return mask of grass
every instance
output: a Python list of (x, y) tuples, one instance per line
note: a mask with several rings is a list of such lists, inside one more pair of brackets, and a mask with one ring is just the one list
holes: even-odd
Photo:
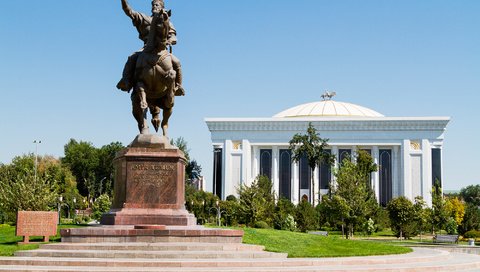
[(244, 228), (245, 235), (243, 239), (244, 243), (249, 244), (263, 245), (267, 251), (288, 253), (288, 257), (338, 257), (361, 256), (377, 255), (400, 254), (411, 252), (410, 248), (375, 241), (345, 240), (338, 236), (324, 236), (302, 233), (285, 231), (281, 231), (269, 229), (258, 229)]
[[(354, 240), (346, 240), (337, 235), (331, 235), (327, 237), (316, 235), (296, 232), (282, 231), (270, 229), (261, 229), (243, 228), (245, 234), (243, 239), (244, 243), (249, 244), (264, 245), (267, 251), (288, 253), (288, 257), (339, 257), (399, 254), (411, 252), (410, 248), (404, 247), (383, 242)], [(0, 225), (0, 256), (13, 256), (14, 252), (20, 250), (29, 250), (38, 248), (40, 244), (18, 245), (17, 243), (22, 241), (22, 237), (15, 236), (15, 227), (7, 225)], [(70, 228), (85, 227), (82, 225), (60, 225), (59, 229), (64, 228)], [(42, 242), (42, 237), (31, 237), (31, 242)], [(59, 230), (57, 236), (51, 238), (51, 242), (60, 242)]]
[[(20, 250), (25, 250), (38, 249), (39, 245), (43, 241), (43, 237), (34, 236), (30, 237), (30, 241), (35, 242), (34, 244), (20, 245), (16, 244), (23, 241), (23, 237), (15, 236), (15, 226), (5, 225), (0, 225), (0, 256), (13, 256), (14, 252)], [(61, 228), (72, 228), (85, 227), (82, 225), (60, 225), (56, 236), (50, 237), (50, 241), (59, 242), (61, 238), (59, 233)]]

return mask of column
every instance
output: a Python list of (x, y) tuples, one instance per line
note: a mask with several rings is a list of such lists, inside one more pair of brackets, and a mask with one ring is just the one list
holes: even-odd
[(320, 198), (319, 196), (320, 192), (319, 187), (320, 189), (319, 182), (319, 166), (318, 164), (314, 171), (314, 173), (312, 173), (314, 178), (313, 195), (314, 203), (317, 204), (319, 203)]
[(393, 197), (400, 196), (404, 196), (411, 199), (411, 174), (410, 147), (411, 141), (405, 138), (402, 143), (401, 150), (401, 159), (400, 168), (401, 170), (399, 175), (399, 179), (397, 193)]
[(242, 179), (241, 184), (245, 184), (249, 182), (251, 175), (252, 170), (251, 151), (251, 146), (249, 141), (244, 139), (243, 141), (242, 139)]
[[(379, 203), (380, 199), (380, 188), (379, 173), (380, 169), (378, 169), (378, 171), (372, 173), (372, 187), (375, 193), (376, 198)], [(376, 165), (379, 166), (379, 147), (377, 146), (373, 146), (372, 149), (372, 157)]]
[(247, 185), (251, 186), (250, 185), (255, 178), (259, 175), (259, 165), (260, 157), (259, 159), (260, 153), (259, 148), (258, 146), (254, 146), (253, 149), (253, 158), (252, 173), (251, 178)]
[(297, 204), (299, 201), (299, 164), (300, 163), (296, 162), (292, 164), (293, 170), (293, 174), (291, 195), (292, 203)]
[(421, 186), (422, 190), (422, 196), (425, 201), (427, 205), (431, 206), (432, 196), (431, 197), (432, 183), (433, 185), (432, 178), (433, 178), (432, 173), (432, 152), (430, 143), (428, 139), (423, 139), (421, 144), (422, 150), (422, 182)]
[(279, 190), (279, 147), (277, 146), (272, 146), (272, 177), (273, 189), (277, 194), (278, 196)]
[[(339, 161), (338, 163), (339, 157), (339, 151), (338, 146), (332, 146), (332, 155), (334, 156), (335, 160), (333, 167), (334, 169), (338, 169)], [(332, 189), (335, 189), (336, 187), (336, 178), (334, 174), (333, 176), (333, 170), (332, 172)]]
[[(392, 187), (397, 189), (393, 191), (392, 196), (394, 198), (402, 195), (402, 191), (401, 184), (399, 177), (399, 172), (400, 167), (399, 160), (399, 146), (393, 146), (392, 149)], [(409, 189), (407, 189), (411, 191), (411, 185), (410, 183)]]

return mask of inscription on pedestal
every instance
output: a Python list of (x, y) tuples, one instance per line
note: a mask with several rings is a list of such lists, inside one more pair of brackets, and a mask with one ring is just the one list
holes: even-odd
[(177, 172), (177, 163), (161, 162), (141, 162), (135, 161), (133, 162), (127, 162), (127, 186), (130, 191), (135, 193), (127, 195), (127, 202), (130, 203), (166, 204), (175, 204), (176, 200), (177, 182), (176, 184)]

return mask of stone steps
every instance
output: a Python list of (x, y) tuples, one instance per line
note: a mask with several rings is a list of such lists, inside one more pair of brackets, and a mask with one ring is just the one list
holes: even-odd
[(167, 251), (171, 250), (176, 251), (196, 251), (215, 250), (238, 251), (263, 251), (265, 247), (257, 245), (252, 245), (236, 243), (223, 244), (215, 243), (98, 243), (100, 244), (92, 243), (52, 243), (50, 244), (42, 244), (39, 249), (75, 250), (131, 250), (129, 251), (138, 250), (161, 251)]
[[(416, 248), (412, 254), (341, 258), (286, 258), (286, 254), (271, 253), (262, 251), (263, 247), (239, 244), (183, 243), (141, 243), (119, 244), (106, 243), (94, 244), (74, 244), (60, 243), (42, 245), (39, 250), (17, 252), (17, 257), (0, 257), (0, 271), (50, 271), (54, 272), (65, 271), (156, 271), (162, 272), (173, 271), (181, 272), (234, 271), (254, 272), (261, 271), (295, 271), (299, 272), (316, 271), (469, 271), (480, 271), (480, 256), (425, 248)], [(58, 257), (47, 257), (51, 253)], [(45, 254), (46, 257), (38, 257)]]
[(151, 251), (137, 250), (133, 251), (121, 250), (57, 250), (41, 249), (43, 250), (25, 251), (19, 251), (15, 253), (15, 256), (24, 257), (46, 257), (69, 258), (117, 258), (140, 259), (225, 259), (272, 258), (286, 258), (287, 254), (258, 251), (214, 251), (210, 250), (200, 251), (181, 251), (177, 250), (161, 251)]

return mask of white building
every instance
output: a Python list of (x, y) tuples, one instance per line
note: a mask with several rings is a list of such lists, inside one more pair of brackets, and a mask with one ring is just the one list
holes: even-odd
[[(379, 166), (379, 171), (371, 174), (371, 181), (378, 200), (383, 205), (393, 198), (399, 196), (405, 196), (412, 200), (417, 196), (422, 196), (427, 203), (431, 203), (431, 188), (436, 180), (442, 181), (442, 149), (445, 131), (450, 117), (386, 117), (376, 111), (353, 104), (329, 100), (327, 95), (327, 100), (299, 105), (281, 112), (270, 118), (209, 118), (205, 120), (211, 133), (214, 162), (213, 191), (223, 199), (230, 195), (236, 195), (239, 184), (249, 184), (260, 174), (268, 176), (273, 182), (275, 192), (279, 195), (288, 198), (296, 204), (305, 194), (310, 199), (310, 172), (305, 160), (294, 164), (287, 144), (296, 133), (305, 134), (310, 122), (315, 127), (322, 138), (328, 138), (330, 152), (336, 156), (337, 162), (359, 149), (368, 151)], [(330, 167), (321, 164), (314, 173), (314, 197), (318, 200), (319, 194), (327, 194), (329, 182), (334, 180)]]

